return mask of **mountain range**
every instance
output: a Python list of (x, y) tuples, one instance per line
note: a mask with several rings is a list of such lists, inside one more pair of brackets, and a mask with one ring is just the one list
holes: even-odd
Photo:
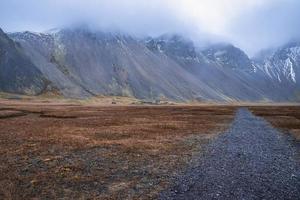
[(169, 99), (179, 101), (187, 101), (191, 100), (228, 102), (233, 101), (259, 101), (282, 102), (291, 101), (295, 102), (300, 100), (300, 42), (294, 41), (262, 53), (251, 59), (240, 49), (230, 44), (215, 44), (200, 48), (190, 40), (180, 35), (172, 34), (167, 34), (157, 37), (138, 38), (127, 34), (97, 31), (83, 28), (66, 28), (53, 30), (43, 33), (26, 32), (4, 33), (0, 28), (0, 91), (5, 92), (32, 95), (39, 95), (49, 91), (54, 91), (68, 98), (84, 98), (101, 95), (114, 96), (128, 96), (140, 99)]

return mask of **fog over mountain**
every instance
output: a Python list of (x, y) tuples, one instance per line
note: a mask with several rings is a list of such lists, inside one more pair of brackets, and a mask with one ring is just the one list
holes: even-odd
[(201, 0), (167, 0), (163, 1), (125, 0), (89, 0), (85, 1), (73, 0), (37, 1), (33, 0), (23, 1), (10, 0), (0, 2), (0, 92), (5, 92), (32, 95), (44, 94), (48, 92), (70, 98), (83, 98), (101, 95), (114, 96), (127, 96), (147, 100), (168, 99), (179, 101), (188, 101), (192, 100), (228, 102), (233, 101), (245, 101), (298, 102), (300, 98), (300, 60), (299, 3), (294, 0)]
[(208, 42), (227, 42), (239, 47), (251, 56), (262, 49), (279, 46), (294, 38), (298, 38), (300, 34), (300, 14), (298, 11), (300, 7), (300, 2), (297, 0), (150, 0), (87, 0), (83, 1), (79, 0), (28, 0), (24, 1), (16, 0), (5, 0), (0, 2), (0, 27), (6, 31), (10, 32), (30, 30), (31, 31), (41, 32), (56, 27), (63, 27), (75, 24), (87, 24), (94, 29), (107, 30), (117, 30), (131, 34), (141, 36), (157, 36), (167, 33), (178, 33), (190, 38), (201, 45)]
[(193, 41), (178, 34), (167, 34), (157, 37), (149, 37), (141, 39), (131, 35), (118, 32), (107, 32), (92, 30), (86, 27), (56, 29), (43, 33), (24, 31), (0, 35), (0, 91), (7, 92), (34, 95), (50, 92), (73, 98), (83, 98), (101, 95), (134, 97), (140, 99), (168, 99), (180, 101), (196, 100), (201, 101), (220, 101), (224, 102), (235, 101), (300, 101), (300, 42), (289, 43), (268, 53), (262, 54), (254, 60), (250, 59), (245, 52), (231, 44), (223, 43), (210, 45), (205, 48), (198, 48)]

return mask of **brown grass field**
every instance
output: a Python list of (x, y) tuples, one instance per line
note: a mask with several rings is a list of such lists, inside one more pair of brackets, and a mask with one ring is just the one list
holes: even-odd
[(256, 115), (262, 117), (268, 121), (275, 127), (279, 129), (288, 134), (291, 134), (294, 139), (299, 143), (300, 143), (300, 106), (258, 106), (254, 107), (249, 107), (249, 110)]
[[(182, 172), (191, 160), (209, 140), (226, 129), (234, 118), (234, 114), (238, 106), (215, 106), (211, 105), (193, 106), (110, 106), (82, 105), (75, 103), (57, 103), (49, 102), (33, 103), (14, 100), (16, 101), (0, 101), (0, 199), (55, 199), (59, 198), (72, 199), (155, 199), (160, 191), (168, 187), (173, 177)], [(249, 109), (256, 114), (264, 117), (277, 127), (289, 130), (299, 139), (300, 127), (300, 107), (294, 106), (278, 106), (274, 107), (266, 106), (253, 106)]]

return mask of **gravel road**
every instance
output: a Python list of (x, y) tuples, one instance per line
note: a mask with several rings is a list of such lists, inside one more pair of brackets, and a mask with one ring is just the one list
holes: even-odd
[(174, 185), (168, 190), (161, 193), (160, 199), (189, 199), (193, 200), (198, 199), (232, 199), (300, 199), (300, 172), (299, 149), (286, 134), (281, 133), (263, 119), (253, 115), (246, 109), (240, 109), (237, 113), (234, 121), (228, 131), (217, 138), (208, 145), (203, 153), (192, 162), (192, 166), (187, 170), (183, 176), (179, 177), (174, 181)]

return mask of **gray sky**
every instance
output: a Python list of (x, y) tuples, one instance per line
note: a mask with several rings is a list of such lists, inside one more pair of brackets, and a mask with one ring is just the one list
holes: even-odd
[(294, 38), (299, 38), (300, 34), (300, 0), (0, 0), (0, 27), (8, 32), (28, 30), (33, 31), (44, 31), (53, 28), (67, 26), (74, 24), (88, 24), (95, 28), (105, 30), (119, 30), (140, 36), (149, 35), (158, 35), (166, 33), (178, 33), (186, 35), (199, 43), (209, 42), (230, 42), (244, 50), (249, 54), (252, 55), (261, 49), (280, 45)]

